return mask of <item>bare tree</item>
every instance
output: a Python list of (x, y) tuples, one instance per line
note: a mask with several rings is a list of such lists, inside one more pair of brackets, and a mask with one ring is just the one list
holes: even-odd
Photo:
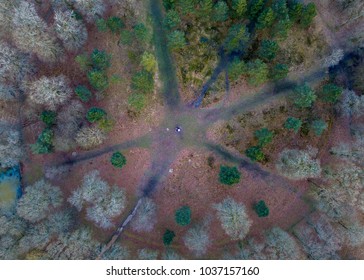
[(213, 206), (217, 211), (217, 216), (221, 223), (222, 228), (225, 230), (226, 234), (230, 236), (232, 240), (242, 239), (246, 236), (249, 231), (250, 227), (252, 223), (248, 216), (246, 212), (245, 205), (237, 203), (234, 199), (229, 197), (225, 199), (220, 203)]
[(73, 2), (78, 11), (79, 11), (84, 15), (86, 16), (86, 20), (89, 22), (93, 22), (97, 19), (101, 17), (102, 17), (105, 12), (106, 8), (103, 0), (73, 0)]
[(86, 149), (90, 149), (94, 147), (102, 144), (106, 138), (106, 137), (102, 130), (95, 126), (91, 127), (84, 127), (78, 131), (75, 139), (77, 144), (83, 148)]
[(52, 211), (62, 205), (63, 200), (63, 196), (61, 191), (59, 187), (53, 186), (44, 180), (43, 179), (30, 186), (26, 187), (25, 192), (19, 200), (17, 204), (17, 214), (21, 217), (31, 222), (37, 222), (43, 219)]
[(71, 98), (72, 91), (69, 85), (69, 80), (63, 75), (52, 77), (47, 77), (43, 76), (38, 81), (30, 82), (28, 87), (29, 91), (28, 94), (31, 101), (37, 104), (43, 105), (50, 109), (54, 110)]
[(127, 247), (126, 246), (122, 246), (118, 244), (113, 244), (112, 247), (103, 254), (103, 259), (106, 260), (125, 260), (130, 258), (130, 253)]
[(138, 250), (138, 259), (141, 260), (155, 260), (158, 258), (159, 252), (157, 250), (147, 249), (149, 248), (145, 248)]
[(12, 23), (12, 19), (14, 12), (15, 9), (18, 5), (20, 1), (18, 0), (4, 0), (0, 1), (0, 27), (1, 25), (0, 33), (0, 37), (6, 35), (10, 30), (11, 32)]
[(0, 100), (9, 101), (16, 99), (17, 95), (17, 90), (12, 86), (0, 84)]
[(331, 67), (337, 65), (343, 59), (344, 55), (344, 51), (341, 49), (335, 49), (330, 55), (325, 58), (324, 57), (323, 66), (326, 67)]
[(203, 256), (206, 252), (208, 248), (208, 247), (211, 243), (209, 236), (207, 225), (207, 223), (203, 223), (205, 224), (200, 224), (196, 225), (189, 229), (183, 238), (184, 243), (187, 248), (197, 257), (199, 257)]
[(69, 51), (76, 51), (84, 45), (87, 40), (88, 35), (87, 30), (85, 26), (81, 21), (76, 19), (74, 12), (69, 10), (63, 11), (59, 10), (55, 12), (55, 17), (54, 28), (58, 37), (62, 40), (64, 47)]
[(105, 229), (109, 228), (113, 226), (112, 219), (120, 214), (124, 210), (126, 202), (125, 191), (117, 186), (110, 187), (107, 182), (101, 179), (98, 171), (94, 170), (84, 176), (83, 181), (81, 186), (73, 191), (72, 195), (68, 199), (69, 203), (76, 207), (79, 212), (84, 208), (86, 208), (86, 213), (87, 219), (94, 222), (98, 226)]
[(9, 167), (17, 165), (22, 158), (24, 153), (19, 131), (10, 126), (0, 122), (0, 167)]
[(156, 210), (156, 205), (154, 201), (152, 199), (148, 198), (143, 198), (134, 218), (131, 223), (131, 226), (135, 231), (140, 232), (149, 232), (153, 229), (155, 224), (156, 224), (157, 219)]
[(364, 113), (364, 95), (359, 96), (353, 91), (347, 89), (345, 90), (344, 90), (340, 104), (340, 108), (343, 114), (343, 115), (347, 116), (358, 117), (362, 116)]
[(276, 164), (276, 167), (279, 173), (288, 178), (295, 180), (299, 180), (307, 178), (319, 177), (321, 173), (321, 169), (319, 160), (312, 158), (316, 155), (317, 151), (308, 151), (292, 149), (285, 149), (280, 153), (279, 158)]
[(47, 24), (39, 17), (33, 4), (25, 1), (22, 1), (17, 9), (15, 9), (13, 20), (13, 39), (18, 48), (25, 52), (31, 52), (36, 54), (38, 58), (45, 62), (54, 62), (60, 59), (63, 54), (62, 49), (56, 40), (55, 36), (51, 35)]

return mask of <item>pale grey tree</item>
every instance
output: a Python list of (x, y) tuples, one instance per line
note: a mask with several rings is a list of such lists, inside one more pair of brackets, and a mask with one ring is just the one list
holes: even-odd
[(88, 35), (87, 30), (85, 26), (81, 20), (77, 20), (73, 11), (67, 10), (63, 11), (61, 10), (57, 10), (54, 17), (55, 21), (54, 22), (54, 28), (56, 33), (58, 37), (62, 41), (65, 48), (69, 51), (76, 51), (84, 45), (87, 40)]
[(196, 257), (200, 257), (206, 254), (208, 248), (211, 244), (211, 240), (209, 236), (208, 227), (207, 223), (203, 223), (205, 224), (199, 224), (195, 225), (189, 229), (188, 230), (184, 236), (183, 239), (185, 245)]
[(156, 250), (145, 248), (138, 250), (138, 259), (141, 260), (154, 260), (158, 259), (159, 252)]
[(106, 137), (104, 133), (101, 129), (96, 126), (93, 126), (89, 127), (84, 127), (79, 130), (76, 135), (75, 138), (76, 143), (81, 147), (85, 149), (90, 149), (97, 146), (102, 144), (106, 139)]
[(147, 198), (147, 197), (142, 199), (141, 203), (134, 217), (131, 222), (131, 225), (132, 229), (138, 232), (150, 232), (154, 227), (157, 221), (157, 215), (156, 210), (157, 210), (155, 202), (150, 198)]
[(106, 8), (105, 4), (103, 0), (72, 0), (77, 10), (87, 18), (85, 19), (89, 22), (93, 22), (97, 19), (102, 17), (104, 14), (106, 10)]
[(0, 167), (10, 167), (14, 166), (18, 164), (22, 158), (24, 154), (23, 146), (21, 140), (21, 135), (18, 129), (4, 123), (0, 122)]
[(321, 172), (320, 160), (314, 158), (317, 152), (316, 151), (312, 152), (309, 150), (285, 149), (280, 154), (276, 166), (277, 169), (280, 174), (290, 179), (296, 180), (300, 180), (308, 178), (320, 177)]
[(13, 32), (13, 38), (16, 45), (19, 49), (25, 52), (35, 53), (39, 59), (45, 62), (54, 62), (61, 59), (63, 55), (63, 51), (61, 47), (58, 43), (55, 36), (53, 36), (44, 20), (39, 17), (35, 8), (34, 4), (23, 0), (18, 7), (14, 11), (12, 30)]
[(29, 98), (33, 103), (45, 106), (49, 109), (54, 110), (71, 98), (72, 92), (68, 78), (63, 75), (58, 75), (60, 76), (48, 77), (44, 76), (37, 80), (29, 83), (28, 88), (28, 94)]
[(246, 209), (244, 205), (235, 201), (235, 200), (230, 197), (228, 197), (220, 203), (213, 205), (217, 212), (217, 216), (221, 223), (222, 228), (223, 228), (227, 235), (229, 235), (231, 239), (236, 240), (240, 239), (244, 239), (248, 232), (251, 226), (252, 222), (246, 212)]

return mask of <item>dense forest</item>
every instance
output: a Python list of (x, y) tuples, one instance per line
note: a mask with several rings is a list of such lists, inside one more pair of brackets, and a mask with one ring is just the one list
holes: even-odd
[(359, 0), (312, 1), (282, 0), (0, 0), (0, 259), (300, 259), (363, 259), (364, 233), (364, 78), (364, 4)]

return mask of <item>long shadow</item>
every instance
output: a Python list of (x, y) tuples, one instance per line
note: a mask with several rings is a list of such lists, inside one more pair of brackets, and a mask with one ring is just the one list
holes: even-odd
[(270, 102), (283, 96), (288, 96), (296, 86), (300, 83), (308, 83), (320, 80), (327, 75), (326, 70), (318, 70), (305, 77), (300, 81), (288, 80), (288, 79), (278, 82), (267, 85), (267, 88), (251, 97), (247, 98), (242, 98), (242, 100), (228, 107), (218, 108), (213, 108), (207, 111), (204, 118), (207, 122), (211, 124), (217, 121), (222, 120), (227, 120), (235, 116), (260, 105)]
[(150, 0), (150, 13), (153, 20), (154, 38), (154, 42), (156, 55), (158, 62), (158, 66), (161, 79), (163, 83), (163, 90), (162, 92), (163, 98), (167, 106), (171, 109), (178, 107), (180, 103), (180, 95), (178, 89), (178, 85), (176, 73), (172, 58), (169, 51), (167, 42), (165, 34), (165, 30), (163, 27), (163, 16), (162, 12), (161, 1), (157, 0)]
[(205, 147), (209, 150), (222, 157), (223, 159), (239, 165), (239, 167), (243, 168), (246, 170), (263, 179), (268, 185), (282, 187), (289, 191), (293, 193), (297, 193), (297, 190), (292, 186), (290, 181), (282, 176), (276, 175), (267, 170), (262, 168), (259, 164), (253, 162), (241, 155), (236, 155), (232, 153), (222, 146), (212, 143), (206, 142)]
[(71, 158), (69, 157), (64, 161), (60, 163), (56, 164), (56, 165), (60, 166), (67, 165), (74, 165), (90, 159), (95, 158), (114, 151), (128, 149), (138, 147), (142, 147), (147, 148), (151, 145), (152, 141), (152, 138), (150, 134), (146, 134), (146, 135), (140, 137), (136, 139), (128, 141), (118, 144), (106, 147), (98, 150), (87, 152), (75, 157)]

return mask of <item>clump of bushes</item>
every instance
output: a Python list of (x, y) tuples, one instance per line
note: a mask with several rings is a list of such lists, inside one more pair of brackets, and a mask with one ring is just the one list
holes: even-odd
[(113, 153), (110, 160), (112, 165), (117, 168), (122, 168), (126, 163), (126, 158), (121, 152), (117, 151), (118, 152)]
[(241, 174), (237, 168), (237, 167), (233, 166), (235, 167), (223, 166), (224, 165), (220, 166), (219, 181), (223, 184), (228, 185), (232, 185), (240, 182)]
[(175, 237), (176, 236), (174, 232), (174, 231), (167, 229), (163, 235), (163, 241), (164, 245), (170, 245)]
[(185, 226), (190, 224), (191, 220), (191, 211), (190, 207), (186, 206), (182, 206), (182, 207), (176, 210), (175, 215), (175, 219), (176, 223), (182, 226)]
[(266, 204), (262, 199), (261, 201), (260, 201), (254, 205), (255, 212), (256, 212), (259, 217), (265, 217), (269, 215), (269, 209)]

